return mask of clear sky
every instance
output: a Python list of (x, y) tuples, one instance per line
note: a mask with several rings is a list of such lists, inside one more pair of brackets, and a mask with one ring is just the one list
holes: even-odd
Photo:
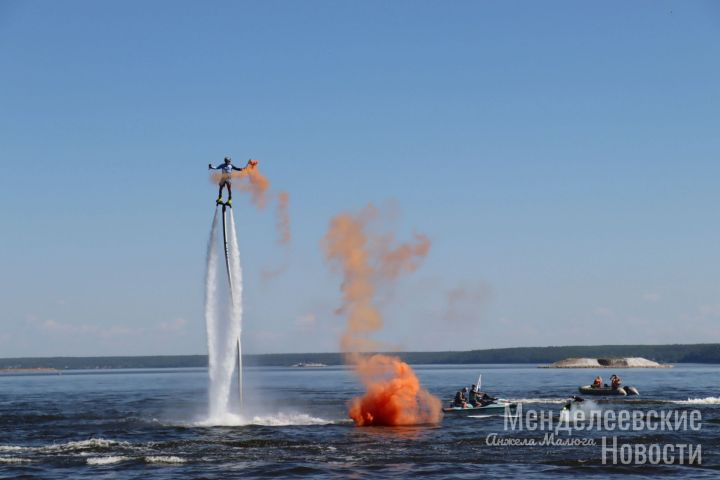
[[(411, 350), (463, 349), (514, 346), (620, 343), (720, 342), (720, 3), (709, 1), (566, 2), (316, 1), (191, 2), (169, 1), (4, 1), (0, 10), (0, 357), (48, 355), (186, 354), (206, 352), (203, 310), (205, 250), (216, 190), (208, 181), (206, 165), (230, 154), (240, 162), (256, 157), (275, 188), (289, 191), (293, 238), (289, 252), (276, 244), (272, 211), (258, 212), (239, 197), (235, 208), (246, 280), (244, 342), (246, 352), (336, 351), (343, 320), (332, 313), (340, 304), (340, 280), (325, 264), (319, 243), (333, 214), (375, 203), (399, 212), (398, 233), (425, 232), (434, 244), (421, 270), (403, 279), (383, 303), (387, 325), (379, 338)], [(287, 265), (285, 273), (267, 280), (262, 271)]]

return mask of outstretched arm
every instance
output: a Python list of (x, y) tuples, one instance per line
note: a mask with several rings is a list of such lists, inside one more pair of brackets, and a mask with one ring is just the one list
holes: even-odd
[(219, 168), (219, 166), (217, 167), (213, 167), (213, 165), (212, 164), (208, 164), (208, 169), (212, 169), (215, 170)]
[(232, 168), (232, 170), (236, 171), (240, 171), (244, 170), (244, 167), (237, 167), (233, 165)]

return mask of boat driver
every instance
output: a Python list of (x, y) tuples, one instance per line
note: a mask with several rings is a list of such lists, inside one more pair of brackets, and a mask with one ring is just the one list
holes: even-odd
[(473, 407), (477, 407), (478, 406), (483, 407), (492, 403), (497, 399), (490, 397), (487, 393), (480, 391), (473, 385), (473, 389), (470, 395), (470, 402)]
[(474, 407), (478, 406), (480, 402), (480, 399), (478, 393), (477, 386), (473, 384), (470, 391), (469, 399), (469, 403)]
[(464, 390), (458, 390), (456, 393), (453, 403), (453, 407), (455, 407), (466, 408), (467, 404), (466, 402), (466, 398), (464, 395)]

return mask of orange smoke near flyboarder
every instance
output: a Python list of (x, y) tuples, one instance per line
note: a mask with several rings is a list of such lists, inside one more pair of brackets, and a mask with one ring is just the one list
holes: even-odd
[(267, 202), (266, 194), (270, 186), (269, 180), (256, 168), (248, 169), (249, 183), (241, 184), (239, 188), (250, 192), (253, 204), (259, 209), (263, 209)]
[[(216, 167), (209, 165), (209, 169), (221, 171), (211, 174), (211, 181), (221, 187), (217, 203), (232, 206), (231, 181), (238, 180), (237, 189), (249, 193), (253, 205), (259, 210), (263, 210), (267, 204), (270, 187), (270, 180), (259, 171), (259, 160), (250, 159), (245, 167), (239, 168), (233, 166), (229, 157), (225, 157), (224, 164), (220, 164)], [(288, 245), (291, 239), (289, 209), (289, 193), (282, 191), (277, 194), (276, 223), (278, 242), (283, 245)], [(222, 187), (228, 187), (228, 202), (222, 202)], [(246, 177), (248, 181), (240, 181)]]
[(349, 415), (358, 426), (381, 425), (406, 425), (438, 422), (442, 416), (441, 401), (422, 388), (418, 379), (410, 366), (396, 357), (378, 354), (369, 356), (362, 353), (377, 349), (379, 345), (367, 336), (383, 327), (383, 321), (380, 312), (374, 304), (375, 288), (380, 282), (395, 280), (402, 272), (411, 272), (417, 269), (422, 258), (428, 255), (430, 240), (425, 235), (416, 235), (415, 242), (403, 244), (391, 249), (392, 237), (374, 238), (368, 235), (366, 226), (379, 215), (377, 209), (371, 205), (355, 215), (346, 213), (338, 215), (332, 219), (324, 240), (326, 258), (343, 273), (343, 305), (339, 311), (347, 316), (346, 330), (341, 339), (341, 347), (346, 356), (346, 361), (351, 364), (365, 386), (366, 392), (364, 396), (352, 400), (349, 409)]
[[(213, 182), (218, 184), (219, 188), (218, 197), (216, 201), (216, 205), (223, 205), (223, 207), (232, 206), (232, 179), (246, 176), (255, 170), (258, 164), (257, 160), (250, 159), (245, 167), (238, 167), (233, 165), (230, 157), (226, 156), (223, 162), (215, 166), (209, 164), (207, 169), (221, 171), (212, 175)], [(228, 197), (226, 202), (222, 202), (222, 194), (225, 187), (227, 190)]]
[(258, 166), (259, 162), (253, 159), (248, 160), (247, 165), (241, 168), (234, 167), (230, 162), (230, 157), (225, 157), (225, 164), (221, 164), (217, 167), (209, 166), (212, 170), (221, 170), (221, 172), (211, 174), (211, 181), (221, 186), (233, 180), (239, 180), (247, 177), (250, 182), (238, 184), (239, 189), (250, 193), (253, 204), (259, 209), (264, 209), (266, 202), (266, 193), (269, 188), (270, 184), (268, 180), (259, 170)]

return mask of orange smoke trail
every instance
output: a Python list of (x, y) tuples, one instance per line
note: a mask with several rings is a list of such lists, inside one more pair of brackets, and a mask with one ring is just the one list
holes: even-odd
[(343, 305), (339, 311), (347, 316), (346, 330), (341, 339), (341, 348), (346, 354), (346, 361), (352, 365), (366, 388), (366, 394), (361, 398), (356, 398), (351, 402), (349, 415), (358, 426), (373, 425), (402, 425), (437, 422), (441, 417), (441, 402), (422, 388), (411, 367), (397, 358), (384, 355), (365, 356), (360, 353), (377, 350), (379, 345), (367, 336), (383, 327), (383, 320), (373, 300), (378, 282), (395, 280), (401, 273), (414, 271), (419, 265), (419, 261), (429, 252), (430, 242), (425, 235), (416, 235), (416, 243), (403, 244), (395, 248), (389, 248), (393, 237), (386, 237), (383, 241), (367, 236), (366, 227), (379, 213), (371, 204), (356, 215), (340, 214), (332, 219), (324, 243), (327, 260), (340, 269), (344, 279), (342, 285)]
[(291, 238), (289, 209), (288, 211), (289, 204), (289, 194), (283, 191), (278, 194), (276, 217), (278, 240), (281, 244), (286, 244), (290, 243)]
[(249, 183), (240, 185), (240, 189), (246, 189), (250, 191), (252, 202), (259, 209), (264, 209), (267, 200), (266, 195), (270, 185), (269, 181), (258, 169), (254, 168), (250, 170), (248, 175), (249, 179)]

